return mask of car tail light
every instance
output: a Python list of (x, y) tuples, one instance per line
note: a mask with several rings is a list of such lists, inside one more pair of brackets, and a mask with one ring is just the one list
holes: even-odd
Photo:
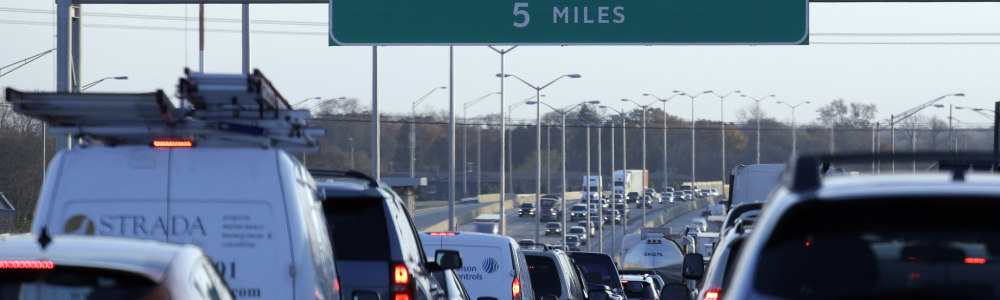
[(391, 283), (392, 300), (409, 300), (413, 299), (412, 295), (414, 291), (414, 283), (405, 264), (401, 262), (397, 262), (393, 268), (392, 275), (393, 280)]
[(43, 260), (0, 260), (0, 269), (34, 269), (38, 270), (49, 269), (53, 269), (55, 264), (51, 261)]
[(706, 292), (704, 298), (701, 300), (716, 300), (720, 299), (720, 289), (718, 288), (714, 288)]
[(969, 258), (965, 258), (964, 261), (967, 264), (985, 264), (986, 260), (987, 259), (983, 258), (967, 257)]
[(175, 140), (154, 140), (152, 143), (153, 146), (157, 148), (189, 148), (193, 146), (193, 141)]
[(514, 277), (511, 288), (512, 290), (512, 299), (516, 300), (520, 299), (521, 291), (521, 285), (518, 277)]

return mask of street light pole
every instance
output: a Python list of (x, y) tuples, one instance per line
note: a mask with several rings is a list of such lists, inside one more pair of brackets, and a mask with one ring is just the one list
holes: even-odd
[[(952, 96), (959, 97), (963, 97), (966, 95), (963, 93), (956, 93), (952, 94), (947, 94), (936, 98), (930, 101), (917, 106), (910, 109), (899, 114), (890, 115), (891, 141), (891, 149), (893, 156), (895, 153), (895, 124), (904, 120), (914, 115), (920, 111), (932, 105), (936, 102), (947, 97)], [(895, 173), (895, 159), (893, 159), (892, 166), (892, 172)]]
[(692, 189), (694, 188), (696, 179), (695, 175), (696, 173), (696, 137), (696, 122), (694, 112), (694, 99), (701, 95), (708, 93), (712, 93), (712, 91), (708, 90), (695, 95), (691, 95), (682, 91), (675, 90), (674, 93), (681, 95), (688, 96), (691, 100), (691, 148), (692, 146), (691, 154), (692, 158), (691, 159), (692, 166), (691, 173), (691, 185)]
[[(566, 187), (567, 180), (566, 169), (566, 126), (565, 122), (567, 114), (574, 109), (585, 104), (599, 104), (599, 101), (595, 100), (592, 101), (579, 103), (563, 110), (558, 109), (544, 102), (532, 101), (525, 102), (529, 105), (541, 104), (546, 106), (560, 114), (562, 130), (562, 141), (561, 145), (562, 149), (561, 170), (562, 168), (562, 199), (563, 197), (562, 206), (562, 228), (567, 229), (566, 210), (567, 199), (566, 196), (567, 192)], [(562, 245), (566, 245), (566, 235), (564, 232), (562, 235), (563, 238)], [(536, 109), (541, 107), (538, 105)]]
[(106, 77), (82, 86), (80, 89), (81, 92), (102, 82), (109, 79), (114, 80), (127, 80), (129, 76), (115, 76), (111, 77)]
[(416, 115), (415, 110), (416, 106), (422, 102), (435, 91), (439, 89), (447, 89), (443, 86), (432, 88), (428, 93), (427, 93), (411, 104), (411, 121), (409, 143), (410, 141), (410, 174), (409, 174), (411, 178), (415, 177), (415, 135)]
[[(536, 196), (536, 209), (540, 210), (541, 182), (541, 134), (540, 111), (540, 107), (536, 107)], [(536, 90), (535, 98), (540, 104), (541, 96), (540, 91), (564, 77), (575, 78), (580, 78), (580, 74), (570, 74), (562, 75), (556, 78), (544, 85), (538, 86), (533, 85), (513, 74), (500, 73), (500, 74), (495, 75), (502, 78), (507, 77), (512, 77), (520, 81), (526, 85)], [(536, 211), (537, 220), (535, 234), (535, 241), (540, 243), (540, 233), (541, 213)], [(562, 202), (566, 202), (564, 198)]]
[(739, 96), (749, 98), (756, 102), (755, 112), (756, 124), (756, 163), (760, 164), (760, 129), (760, 102), (770, 97), (775, 97), (774, 94), (767, 95), (759, 98), (757, 98), (743, 94)]
[(720, 102), (720, 113), (721, 147), (721, 161), (722, 173), (721, 180), (724, 186), (719, 190), (725, 191), (726, 189), (724, 187), (726, 183), (727, 176), (726, 159), (726, 124), (724, 120), (724, 99), (729, 96), (733, 94), (738, 94), (742, 91), (739, 90), (735, 90), (731, 92), (724, 95), (719, 94), (714, 92), (711, 93), (719, 98)]
[(786, 102), (781, 101), (777, 101), (776, 103), (785, 105), (791, 109), (792, 115), (792, 154), (795, 155), (797, 146), (796, 139), (797, 135), (796, 129), (795, 114), (795, 110), (798, 106), (811, 103), (810, 101), (804, 101), (793, 105)]
[[(506, 133), (506, 121), (503, 109), (505, 108), (504, 77), (500, 75), (500, 126), (499, 130), (500, 136), (500, 142), (499, 146), (500, 150), (499, 171), (499, 180), (500, 224), (500, 229), (501, 235), (506, 235), (505, 201), (506, 200), (505, 187), (505, 155), (506, 150), (505, 145), (506, 141), (505, 137)], [(505, 74), (504, 65), (504, 55), (517, 47), (516, 45), (504, 50), (498, 49), (492, 46), (487, 46), (500, 55), (500, 74)]]
[(636, 102), (632, 100), (623, 98), (622, 101), (625, 102), (631, 102), (641, 108), (642, 114), (642, 159), (643, 177), (642, 181), (643, 185), (643, 191), (640, 197), (643, 215), (643, 224), (647, 223), (646, 222), (646, 204), (643, 199), (645, 196), (645, 189), (649, 187), (647, 186), (648, 182), (648, 170), (646, 162), (646, 122), (647, 110), (650, 105), (656, 102), (652, 102), (649, 104), (643, 105)]
[(645, 92), (644, 96), (649, 96), (654, 98), (662, 102), (663, 106), (663, 169), (664, 175), (663, 184), (663, 188), (666, 189), (669, 185), (668, 175), (669, 175), (667, 162), (668, 156), (667, 131), (667, 122), (666, 103), (670, 100), (679, 95), (680, 94), (675, 94), (665, 99), (656, 96)]
[(354, 151), (353, 137), (349, 137), (348, 140), (349, 140), (350, 148), (350, 169), (353, 170), (354, 170), (355, 166)]
[(499, 92), (494, 92), (485, 95), (463, 104), (463, 113), (462, 118), (466, 124), (463, 128), (463, 197), (468, 196), (468, 151), (469, 145), (467, 140), (468, 136), (469, 119), (467, 117), (467, 109), (472, 106), (484, 100), (488, 97), (495, 94), (499, 94)]

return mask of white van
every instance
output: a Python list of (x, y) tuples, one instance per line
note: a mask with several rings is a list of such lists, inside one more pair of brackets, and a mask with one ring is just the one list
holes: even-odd
[[(279, 95), (271, 99), (271, 107), (252, 106), (252, 113), (233, 118), (232, 111), (243, 112), (242, 108), (220, 108), (206, 95), (189, 93), (195, 88), (184, 91), (186, 80), (182, 79), (182, 93), (186, 92), (195, 109), (176, 118), (166, 117), (178, 113), (161, 92), (148, 94), (108, 94), (22, 93), (8, 89), (7, 95), (19, 112), (46, 120), (55, 135), (69, 134), (77, 143), (72, 150), (61, 150), (51, 162), (38, 200), (31, 229), (32, 234), (113, 236), (197, 245), (204, 250), (238, 299), (339, 299), (335, 262), (323, 212), (312, 177), (302, 164), (276, 145), (310, 142), (308, 134), (293, 140), (286, 134), (300, 128), (302, 111), (290, 111), (286, 102)], [(93, 110), (64, 118), (42, 109), (68, 102), (75, 106), (91, 105)], [(247, 93), (246, 83), (257, 83), (257, 90), (266, 80), (258, 73), (251, 75), (231, 75), (244, 85), (237, 97)], [(161, 112), (150, 114), (142, 109), (154, 101)], [(193, 75), (186, 79), (188, 85), (193, 85), (207, 75)], [(200, 113), (206, 115), (227, 115), (231, 117), (198, 117)], [(268, 137), (265, 132), (281, 132), (280, 136)], [(201, 90), (208, 93), (210, 87), (205, 84)]]
[(463, 266), (454, 270), (464, 285), (471, 299), (482, 299), (482, 297), (490, 297), (500, 300), (512, 299), (517, 300), (535, 300), (527, 264), (521, 248), (512, 238), (498, 235), (468, 232), (421, 232), (420, 237), (426, 253), (433, 253), (438, 250), (456, 250), (461, 254)]

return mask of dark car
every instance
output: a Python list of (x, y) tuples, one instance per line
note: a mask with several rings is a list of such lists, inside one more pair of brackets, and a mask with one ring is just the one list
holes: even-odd
[(518, 211), (519, 217), (528, 216), (535, 216), (535, 206), (534, 202), (526, 202), (522, 203)]
[(576, 264), (588, 284), (600, 284), (608, 286), (618, 297), (625, 298), (623, 287), (616, 265), (610, 256), (602, 253), (586, 252), (571, 252), (569, 254)]
[(540, 199), (541, 204), (539, 210), (541, 221), (554, 221), (559, 220), (562, 214), (560, 208), (561, 201), (557, 198), (552, 198), (546, 197)]
[(645, 203), (646, 208), (652, 208), (653, 206), (653, 202), (654, 200), (649, 195), (645, 195), (641, 197), (641, 199), (636, 204), (636, 208), (641, 208)]
[(623, 218), (628, 218), (630, 210), (627, 205), (623, 204), (615, 204), (615, 210), (622, 214)]
[(572, 260), (564, 251), (547, 249), (535, 251), (524, 251), (525, 258), (529, 267), (529, 272), (535, 293), (539, 297), (550, 296), (556, 299), (588, 299), (587, 285), (581, 273)]
[(546, 223), (545, 230), (545, 234), (546, 236), (551, 235), (560, 235), (562, 234), (562, 230), (561, 223), (555, 222), (548, 222), (550, 223)]
[(603, 211), (604, 220), (604, 224), (608, 224), (612, 222), (616, 224), (620, 224), (622, 223), (622, 219), (620, 211), (616, 210), (607, 209)]
[(626, 195), (628, 203), (638, 203), (639, 200), (641, 196), (642, 195), (638, 192), (630, 192)]
[[(439, 299), (447, 293), (430, 271), (442, 269), (436, 262), (428, 262), (416, 229), (402, 199), (389, 187), (359, 172), (349, 171), (310, 170), (317, 179), (316, 185), (323, 197), (323, 209), (329, 233), (335, 245), (347, 245), (334, 248), (334, 256), (340, 274), (352, 274), (348, 276), (341, 276), (338, 284), (343, 298), (350, 299), (373, 297), (381, 299)], [(460, 261), (458, 252), (450, 251), (452, 256), (441, 261)], [(440, 251), (431, 257), (439, 257)]]

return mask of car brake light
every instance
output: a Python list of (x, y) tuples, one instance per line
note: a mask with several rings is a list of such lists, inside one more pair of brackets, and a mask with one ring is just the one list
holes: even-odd
[(53, 269), (55, 264), (51, 261), (39, 260), (0, 260), (0, 269), (39, 269), (37, 270), (46, 269)]
[(188, 148), (193, 146), (193, 142), (189, 141), (165, 140), (156, 140), (152, 143), (155, 148)]
[(964, 262), (967, 264), (985, 264), (986, 260), (985, 258), (978, 258), (972, 257), (968, 257), (964, 259)]
[(401, 262), (397, 262), (392, 270), (393, 276), (392, 287), (391, 291), (393, 300), (411, 300), (414, 289), (413, 287), (414, 283), (411, 279), (407, 266)]
[(704, 298), (701, 300), (718, 300), (720, 295), (719, 294), (720, 289), (716, 288), (710, 290), (706, 292)]
[(408, 270), (407, 270), (405, 265), (397, 265), (394, 270), (394, 282), (398, 284), (403, 284), (407, 283), (408, 279)]
[(458, 234), (454, 232), (430, 232), (429, 235), (434, 236), (455, 236)]
[(515, 300), (519, 298), (521, 290), (519, 278), (515, 277), (512, 283), (512, 298), (515, 299)]

